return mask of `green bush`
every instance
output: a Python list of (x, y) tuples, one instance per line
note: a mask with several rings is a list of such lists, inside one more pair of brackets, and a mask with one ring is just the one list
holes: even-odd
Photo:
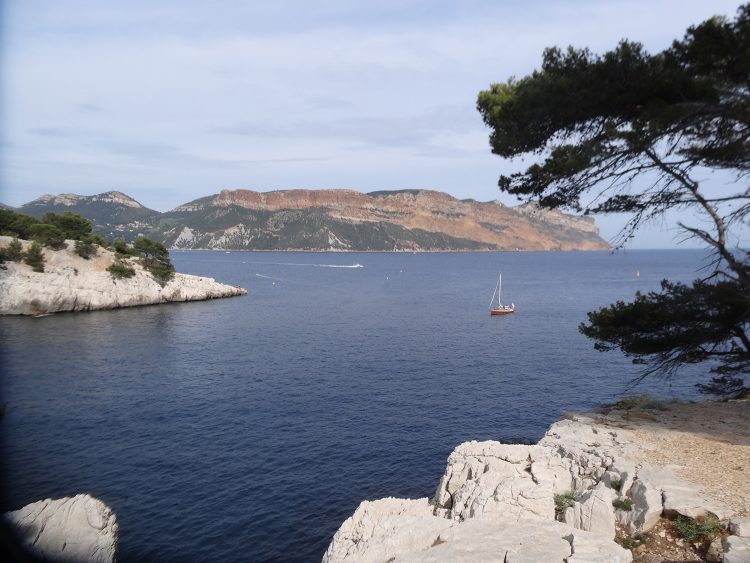
[(0, 209), (0, 234), (14, 236), (27, 240), (31, 238), (29, 231), (31, 226), (39, 223), (39, 220), (30, 216), (17, 213), (11, 210)]
[(152, 275), (157, 281), (163, 285), (167, 282), (174, 277), (175, 271), (174, 267), (170, 264), (154, 264), (149, 266), (145, 266), (146, 268)]
[(97, 234), (91, 234), (86, 238), (91, 242), (100, 246), (103, 248), (108, 248), (110, 245), (108, 241), (103, 237)]
[(132, 247), (127, 244), (124, 240), (120, 239), (115, 239), (112, 246), (118, 258), (125, 258), (139, 255), (138, 252)]
[(673, 526), (678, 535), (684, 539), (691, 542), (699, 539), (712, 540), (722, 528), (721, 521), (714, 515), (709, 515), (703, 518), (695, 519), (680, 515), (673, 521)]
[(115, 262), (109, 266), (107, 270), (111, 275), (113, 279), (118, 279), (129, 278), (135, 276), (135, 269), (121, 262)]
[(12, 261), (16, 262), (21, 260), (23, 256), (22, 246), (18, 238), (14, 238), (9, 244), (9, 245), (1, 249), (0, 250), (0, 261)]
[(558, 511), (561, 511), (567, 508), (572, 507), (575, 502), (575, 491), (572, 490), (565, 493), (556, 495), (554, 496), (554, 500), (555, 506)]
[(167, 248), (161, 243), (145, 237), (137, 237), (133, 243), (133, 248), (141, 258), (141, 262), (145, 269), (150, 272), (155, 279), (162, 285), (171, 279), (174, 275), (175, 270), (170, 260)]
[(663, 402), (656, 400), (647, 394), (641, 394), (643, 395), (635, 396), (623, 397), (615, 403), (606, 406), (613, 410), (628, 410), (655, 409), (664, 410), (665, 406)]
[(611, 479), (610, 484), (611, 488), (618, 491), (622, 488), (622, 483), (621, 479)]
[(64, 232), (54, 225), (48, 224), (40, 223), (31, 226), (29, 229), (29, 233), (32, 239), (37, 241), (43, 245), (55, 249), (63, 248), (66, 238)]
[(81, 258), (87, 259), (96, 254), (97, 248), (96, 244), (92, 242), (91, 237), (86, 237), (81, 240), (77, 240), (75, 243), (75, 251)]
[(632, 511), (633, 503), (631, 499), (626, 498), (624, 499), (617, 499), (612, 502), (613, 507), (625, 511)]
[(58, 213), (49, 212), (44, 215), (41, 221), (42, 223), (52, 225), (58, 228), (64, 235), (66, 239), (80, 240), (87, 236), (91, 233), (91, 223), (83, 217), (68, 211)]
[(34, 241), (23, 255), (24, 262), (33, 268), (31, 269), (36, 272), (44, 272), (44, 264), (45, 260), (42, 248), (38, 241)]

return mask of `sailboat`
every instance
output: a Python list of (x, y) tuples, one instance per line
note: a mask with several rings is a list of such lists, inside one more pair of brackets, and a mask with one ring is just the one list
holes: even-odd
[[(498, 280), (490, 305), (490, 315), (505, 315), (514, 313), (515, 309), (514, 302), (509, 305), (503, 305), (501, 302), (502, 276), (500, 273)], [(497, 303), (495, 307), (495, 296), (497, 296)]]

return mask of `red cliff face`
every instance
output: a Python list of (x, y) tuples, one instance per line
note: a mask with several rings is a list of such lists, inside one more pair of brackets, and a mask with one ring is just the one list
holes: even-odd
[(598, 230), (591, 219), (566, 215), (558, 211), (542, 210), (532, 205), (511, 208), (496, 202), (461, 201), (445, 193), (426, 190), (393, 192), (382, 192), (372, 195), (344, 189), (307, 190), (297, 189), (262, 193), (248, 190), (223, 190), (213, 201), (213, 205), (220, 207), (238, 206), (249, 209), (263, 211), (317, 208), (334, 218), (355, 223), (368, 222), (389, 222), (406, 228), (446, 234), (452, 237), (476, 241), (489, 249), (520, 250), (600, 250), (609, 248), (608, 244), (598, 236)]

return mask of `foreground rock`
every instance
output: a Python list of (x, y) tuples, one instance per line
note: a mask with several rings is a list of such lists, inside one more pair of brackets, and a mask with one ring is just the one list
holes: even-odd
[[(86, 261), (74, 252), (74, 241), (67, 241), (67, 248), (60, 250), (44, 249), (46, 270), (42, 273), (35, 272), (26, 264), (15, 262), (5, 262), (0, 270), (0, 314), (32, 315), (68, 311), (86, 311), (155, 304), (179, 301), (194, 301), (243, 295), (247, 293), (245, 289), (215, 282), (212, 278), (176, 273), (174, 278), (163, 286), (159, 283), (135, 261), (127, 261), (136, 270), (132, 278), (113, 279), (107, 269), (116, 259), (112, 252), (99, 248), (96, 254)], [(0, 237), (0, 246), (8, 246), (11, 237)]]
[[(712, 542), (713, 549), (724, 552), (725, 561), (750, 561), (750, 542), (744, 504), (747, 488), (737, 492), (740, 500), (734, 507), (707, 493), (710, 488), (688, 480), (680, 474), (689, 464), (692, 472), (699, 472), (697, 455), (684, 451), (684, 465), (654, 463), (652, 449), (668, 450), (669, 429), (653, 425), (648, 415), (638, 424), (629, 419), (630, 414), (574, 415), (553, 425), (537, 445), (513, 445), (491, 441), (462, 443), (451, 454), (433, 500), (386, 499), (363, 503), (335, 534), (322, 561), (465, 561), (630, 562), (634, 555), (614, 541), (617, 530), (639, 538), (665, 519), (680, 516), (695, 518), (713, 514), (725, 521), (734, 535)], [(725, 406), (715, 403), (717, 411), (735, 409), (738, 420), (749, 414), (747, 400)], [(741, 463), (750, 450), (744, 442), (734, 445), (737, 454), (732, 463)], [(685, 434), (682, 423), (665, 415), (665, 419)], [(714, 420), (723, 424), (729, 421), (714, 411)], [(662, 441), (660, 446), (649, 441), (648, 432)], [(723, 479), (722, 473), (715, 473), (714, 480)]]
[(115, 515), (109, 507), (101, 501), (86, 494), (80, 494), (75, 496), (54, 500), (48, 499), (30, 504), (19, 510), (6, 513), (3, 516), (5, 522), (18, 540), (21, 547), (36, 559), (49, 561), (79, 563), (83, 562), (100, 563), (110, 563), (115, 560), (116, 552), (118, 527)]

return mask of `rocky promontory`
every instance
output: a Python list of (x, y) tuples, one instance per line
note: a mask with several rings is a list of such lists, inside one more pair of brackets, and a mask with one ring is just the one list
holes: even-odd
[[(86, 311), (146, 305), (180, 301), (194, 301), (242, 295), (246, 294), (246, 289), (219, 283), (212, 278), (176, 273), (167, 283), (161, 283), (142, 267), (137, 259), (118, 260), (112, 251), (99, 247), (91, 258), (85, 259), (74, 252), (75, 241), (68, 240), (65, 248), (57, 250), (44, 248), (44, 272), (36, 272), (26, 263), (9, 261), (0, 264), (0, 314), (33, 315), (69, 311)], [(116, 262), (124, 264), (134, 271), (132, 277), (116, 278), (106, 269)], [(0, 247), (7, 247), (13, 239), (0, 235)], [(31, 243), (21, 241), (25, 251)]]
[(726, 403), (668, 403), (649, 410), (572, 415), (554, 424), (536, 445), (505, 444), (493, 441), (462, 443), (451, 454), (433, 499), (387, 499), (363, 502), (336, 533), (323, 558), (324, 563), (347, 561), (465, 561), (603, 563), (674, 561), (723, 561), (727, 563), (750, 562), (750, 491), (746, 476), (750, 466), (750, 401), (733, 401)]

